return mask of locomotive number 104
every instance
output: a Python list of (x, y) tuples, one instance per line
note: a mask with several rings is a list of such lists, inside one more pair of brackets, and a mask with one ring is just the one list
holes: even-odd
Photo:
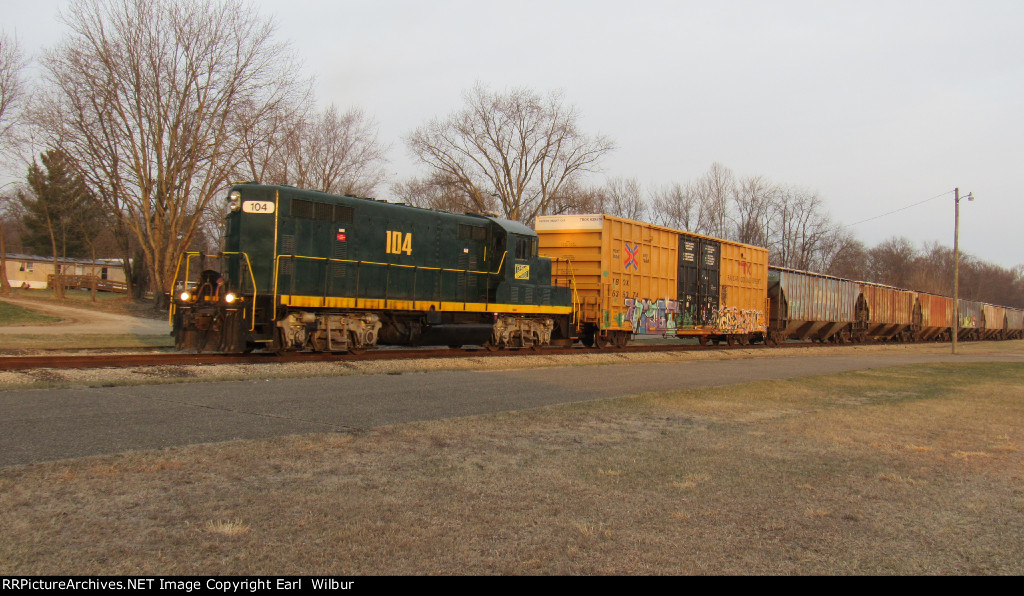
[(412, 233), (404, 233), (397, 231), (387, 231), (386, 250), (386, 254), (402, 254), (411, 255), (412, 251)]

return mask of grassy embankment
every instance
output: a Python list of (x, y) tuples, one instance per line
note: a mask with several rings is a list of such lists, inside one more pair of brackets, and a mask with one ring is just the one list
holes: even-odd
[(40, 325), (57, 323), (61, 320), (60, 318), (46, 315), (34, 310), (6, 302), (0, 301), (0, 326), (29, 325)]
[[(173, 346), (173, 339), (166, 335), (141, 336), (129, 334), (88, 334), (72, 333), (57, 335), (51, 333), (34, 334), (28, 329), (5, 335), (0, 340), (0, 350), (17, 352), (36, 350), (73, 350), (97, 348), (156, 348)], [(63, 300), (56, 299), (52, 290), (31, 290), (15, 289), (7, 296), (15, 300), (31, 302), (39, 308), (45, 310), (52, 307), (69, 307), (83, 310), (138, 317), (165, 319), (167, 313), (154, 311), (152, 301), (136, 301), (122, 294), (98, 291), (94, 301), (90, 292), (81, 290), (68, 290)], [(40, 312), (32, 308), (0, 301), (0, 326), (57, 325), (65, 319)]]
[(921, 365), (625, 398), (485, 416), (400, 425), (347, 434), (311, 435), (207, 445), (33, 465), (0, 472), (0, 574), (464, 574), (1024, 574), (1024, 365), (999, 363)]

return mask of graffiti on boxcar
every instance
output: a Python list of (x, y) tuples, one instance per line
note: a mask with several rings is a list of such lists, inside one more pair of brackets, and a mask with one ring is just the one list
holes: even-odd
[(678, 328), (686, 330), (694, 329), (700, 327), (710, 327), (715, 325), (718, 317), (717, 308), (708, 304), (700, 305), (687, 302), (680, 309), (678, 317)]
[(680, 322), (679, 302), (673, 300), (663, 299), (643, 299), (625, 298), (626, 311), (624, 319), (632, 324), (633, 333), (674, 333)]
[(716, 325), (716, 331), (726, 333), (748, 333), (760, 331), (764, 331), (765, 327), (764, 315), (762, 311), (754, 309), (742, 310), (736, 307), (724, 307), (719, 310)]

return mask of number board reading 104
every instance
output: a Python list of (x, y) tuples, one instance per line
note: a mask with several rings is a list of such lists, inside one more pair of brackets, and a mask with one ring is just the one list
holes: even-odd
[(412, 249), (412, 233), (404, 233), (397, 231), (387, 231), (386, 250), (386, 254), (402, 254), (411, 255)]
[(262, 214), (272, 214), (275, 210), (275, 205), (273, 201), (243, 201), (242, 206), (243, 213)]

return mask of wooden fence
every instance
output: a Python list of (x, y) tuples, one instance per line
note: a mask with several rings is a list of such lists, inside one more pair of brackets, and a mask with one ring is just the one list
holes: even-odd
[(127, 283), (123, 282), (100, 279), (97, 275), (64, 275), (56, 276), (53, 274), (47, 274), (47, 288), (51, 288), (55, 287), (54, 278), (59, 277), (62, 281), (65, 289), (91, 289), (95, 286), (96, 291), (102, 291), (122, 293), (128, 293), (128, 288)]

